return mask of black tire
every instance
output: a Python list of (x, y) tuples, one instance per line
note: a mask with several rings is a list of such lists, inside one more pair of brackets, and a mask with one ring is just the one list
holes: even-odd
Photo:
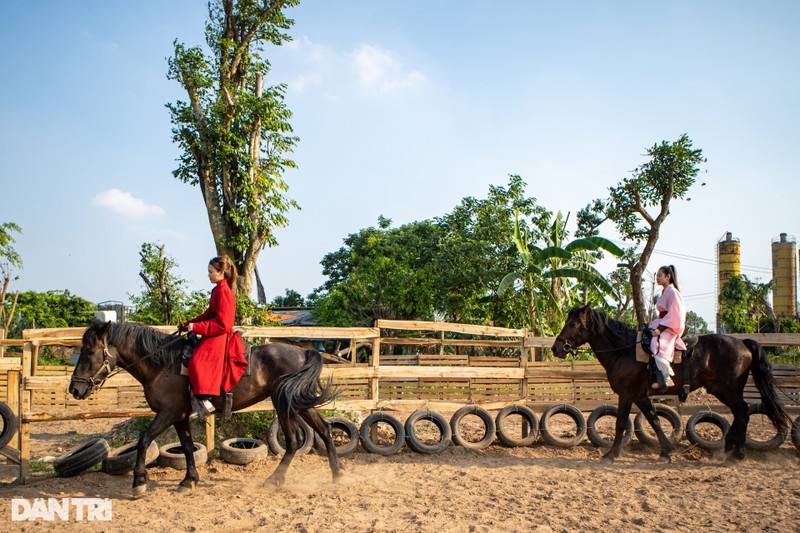
[(794, 421), (792, 425), (791, 434), (791, 438), (792, 442), (797, 449), (800, 450), (800, 415)]
[(267, 456), (269, 452), (267, 445), (261, 440), (249, 438), (231, 438), (224, 441), (220, 444), (220, 456), (222, 460), (228, 463), (240, 465), (245, 465)]
[[(675, 447), (683, 437), (684, 427), (683, 421), (681, 416), (675, 409), (663, 404), (654, 404), (656, 414), (659, 418), (668, 420), (672, 427), (672, 433), (665, 433), (670, 443)], [(642, 412), (639, 412), (634, 419), (634, 432), (638, 440), (644, 445), (652, 447), (659, 447), (660, 445), (656, 436), (649, 435), (646, 431), (646, 425), (650, 426), (646, 418)]]
[(89, 441), (80, 446), (69, 451), (55, 459), (53, 464), (56, 474), (61, 477), (70, 477), (75, 476), (85, 471), (106, 459), (110, 450), (110, 447), (106, 440), (101, 438), (97, 438)]
[[(585, 438), (587, 429), (586, 424), (586, 420), (581, 411), (572, 405), (564, 403), (552, 406), (546, 409), (541, 416), (539, 427), (543, 440), (550, 445), (561, 448), (569, 448), (578, 445)], [(574, 437), (570, 438), (562, 438), (556, 435), (556, 433), (550, 429), (550, 421), (552, 416), (558, 414), (566, 414), (576, 423), (576, 433)]]
[[(745, 442), (746, 447), (754, 450), (767, 451), (779, 448), (785, 441), (788, 436), (789, 431), (778, 432), (770, 439), (766, 441), (755, 440), (749, 436), (749, 426), (748, 424), (748, 434), (746, 435)], [(752, 416), (754, 414), (762, 414), (766, 415), (766, 411), (761, 403), (749, 404), (748, 414)]]
[[(725, 436), (730, 429), (730, 422), (724, 417), (718, 413), (710, 411), (698, 411), (688, 419), (685, 430), (687, 438), (692, 444), (707, 450), (717, 450), (724, 449), (725, 443)], [(706, 439), (699, 435), (696, 426), (700, 423), (706, 423), (711, 424), (719, 428), (722, 433), (722, 438), (717, 440), (712, 440)]]
[[(426, 409), (420, 409), (411, 414), (405, 423), (404, 427), (409, 448), (416, 452), (430, 454), (440, 453), (449, 446), (452, 438), (452, 432), (449, 424), (446, 418), (440, 413)], [(430, 421), (438, 428), (440, 435), (439, 440), (433, 444), (428, 444), (421, 441), (416, 434), (416, 424), (421, 421)]]
[[(617, 406), (609, 404), (603, 404), (593, 410), (587, 420), (587, 435), (591, 443), (595, 446), (601, 448), (610, 448), (613, 444), (613, 439), (607, 439), (602, 436), (597, 429), (597, 421), (604, 416), (612, 416), (616, 419), (618, 414), (618, 410)], [(633, 424), (629, 416), (628, 418), (622, 440), (621, 447), (625, 448), (631, 443), (634, 431)]]
[[(508, 447), (528, 446), (534, 443), (538, 435), (538, 425), (536, 415), (531, 409), (524, 405), (516, 404), (512, 404), (502, 409), (498, 414), (495, 421), (497, 436), (501, 443)], [(528, 425), (530, 432), (527, 436), (517, 438), (511, 435), (506, 425), (509, 415), (514, 415), (516, 414), (520, 415)]]
[[(186, 470), (186, 458), (183, 452), (180, 442), (174, 442), (160, 447), (157, 465), (164, 467), (169, 467), (180, 470)], [(193, 455), (196, 467), (206, 464), (208, 458), (208, 454), (206, 446), (197, 442), (193, 442), (194, 451)]]
[[(285, 440), (278, 418), (275, 418), (270, 425), (267, 436), (267, 443), (271, 452), (276, 455), (283, 455), (286, 451), (283, 443), (281, 443), (281, 439)], [(314, 443), (314, 432), (306, 422), (301, 420), (300, 423), (300, 430), (302, 443), (296, 452), (297, 455), (303, 455), (309, 453)]]
[[(137, 457), (137, 448), (138, 442), (133, 442), (115, 449), (110, 452), (107, 457), (102, 463), (101, 470), (106, 473), (114, 475), (119, 475), (124, 474), (134, 469)], [(159, 455), (159, 447), (155, 441), (152, 440), (146, 451), (145, 462), (146, 465), (151, 464), (157, 460)]]
[[(376, 412), (368, 416), (363, 422), (360, 428), (359, 433), (362, 445), (368, 452), (386, 456), (391, 455), (400, 451), (404, 444), (406, 435), (403, 424), (395, 417), (389, 414), (381, 412)], [(381, 422), (386, 423), (393, 427), (395, 435), (395, 441), (391, 444), (387, 446), (382, 446), (372, 441), (370, 433), (372, 426)]]
[[(465, 448), (478, 450), (488, 448), (496, 438), (496, 427), (495, 418), (486, 410), (475, 405), (463, 407), (455, 412), (451, 418), (450, 424), (452, 440), (455, 444)], [(471, 415), (476, 415), (482, 422), (485, 429), (484, 436), (481, 440), (473, 442), (468, 440), (464, 435), (461, 429), (460, 424), (465, 417)]]
[(4, 403), (0, 402), (0, 419), (2, 419), (2, 428), (0, 428), (0, 449), (6, 447), (18, 429), (18, 420), (14, 412)]
[[(359, 440), (358, 429), (352, 421), (344, 417), (332, 417), (326, 418), (326, 422), (331, 426), (331, 431), (336, 430), (340, 430), (347, 435), (348, 442), (338, 447), (334, 439), (335, 450), (338, 456), (345, 456), (351, 454), (357, 449)], [(325, 445), (323, 440), (315, 431), (315, 436), (314, 445), (317, 453), (324, 454), (326, 453)]]

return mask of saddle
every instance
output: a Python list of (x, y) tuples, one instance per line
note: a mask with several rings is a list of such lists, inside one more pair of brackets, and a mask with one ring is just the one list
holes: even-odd
[[(650, 348), (652, 337), (652, 332), (648, 326), (637, 334), (636, 361), (647, 364), (648, 390), (652, 390), (651, 385), (658, 382), (658, 370), (652, 353)], [(686, 346), (686, 351), (680, 350), (676, 350), (672, 362), (675, 365), (682, 364), (684, 373), (683, 386), (678, 394), (679, 401), (684, 402), (688, 396), (690, 389), (690, 374), (689, 361), (692, 355), (693, 350), (698, 341), (698, 335), (688, 335), (681, 338)], [(656, 389), (655, 393), (661, 393), (665, 389)]]

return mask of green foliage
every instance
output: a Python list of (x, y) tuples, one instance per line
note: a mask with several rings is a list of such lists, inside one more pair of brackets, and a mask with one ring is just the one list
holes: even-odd
[(368, 228), (347, 237), (342, 248), (325, 256), (322, 261), (323, 273), (330, 279), (316, 291), (315, 318), (321, 323), (334, 326), (371, 325), (377, 319), (433, 319), (435, 278), (431, 268), (435, 263), (434, 257), (440, 229), (430, 221), (409, 223), (396, 229), (384, 229)]
[(686, 323), (685, 334), (691, 334), (698, 335), (711, 333), (707, 323), (702, 317), (693, 311), (687, 311), (686, 318)]
[(66, 290), (53, 290), (45, 292), (26, 291), (19, 294), (17, 301), (17, 306), (13, 321), (7, 336), (11, 338), (22, 338), (23, 329), (44, 328), (82, 327), (88, 325), (94, 317), (93, 314), (96, 309), (96, 304), (82, 298), (72, 295)]
[[(200, 294), (194, 294), (190, 297), (185, 291), (186, 281), (174, 273), (178, 266), (177, 262), (166, 253), (165, 245), (161, 245), (154, 243), (142, 243), (140, 251), (140, 270), (139, 275), (144, 285), (142, 292), (136, 295), (128, 295), (135, 310), (129, 320), (152, 325), (169, 325), (181, 322), (196, 315), (189, 314), (188, 308), (193, 307), (197, 308), (197, 304), (200, 298)], [(202, 307), (201, 312), (206, 308)]]
[(182, 151), (174, 176), (187, 184), (199, 186), (208, 213), (217, 251), (229, 255), (238, 267), (237, 293), (249, 295), (256, 258), (264, 247), (276, 244), (274, 228), (288, 225), (286, 213), (299, 205), (285, 195), (289, 188), (282, 177), (285, 171), (297, 165), (288, 156), (298, 141), (289, 123), (292, 114), (284, 103), (286, 85), (263, 86), (263, 78), (270, 72), (270, 63), (263, 55), (268, 44), (279, 46), (290, 39), (286, 32), (294, 23), (284, 15), (284, 10), (298, 4), (300, 0), (211, 0), (209, 4), (209, 18), (205, 32), (208, 53), (199, 46), (189, 47), (175, 40), (174, 54), (169, 60), (168, 78), (177, 81), (187, 93), (188, 101), (177, 101), (167, 105), (171, 115), (173, 138)]
[(269, 303), (270, 307), (303, 307), (307, 306), (307, 302), (297, 291), (286, 288), (283, 296), (277, 296)]
[(771, 285), (751, 281), (745, 276), (732, 276), (721, 288), (719, 298), (719, 309), (720, 331), (724, 333), (742, 333), (773, 332), (777, 329), (767, 297)]
[(248, 298), (241, 297), (237, 299), (235, 323), (241, 325), (266, 326), (280, 325), (273, 320), (273, 316), (268, 307), (259, 305)]
[(593, 265), (598, 260), (600, 250), (605, 250), (616, 256), (622, 255), (623, 251), (610, 241), (598, 236), (587, 236), (565, 243), (568, 236), (567, 224), (569, 216), (565, 217), (559, 211), (550, 223), (547, 216), (539, 219), (541, 240), (541, 247), (535, 243), (520, 224), (516, 213), (512, 238), (523, 263), (523, 268), (508, 274), (503, 278), (498, 291), (502, 294), (516, 282), (521, 281), (520, 290), (525, 293), (528, 303), (529, 327), (535, 335), (548, 335), (560, 330), (564, 312), (579, 302), (581, 288), (586, 289), (587, 295), (592, 294), (594, 301), (604, 301), (605, 296), (615, 294), (614, 288)]
[(17, 224), (10, 222), (0, 224), (0, 260), (3, 264), (19, 268), (22, 266), (22, 260), (13, 245), (16, 241), (10, 232), (22, 233), (21, 229)]

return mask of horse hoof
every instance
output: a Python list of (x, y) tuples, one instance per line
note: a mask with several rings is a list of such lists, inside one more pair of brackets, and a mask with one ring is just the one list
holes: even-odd
[(661, 456), (657, 459), (657, 463), (664, 464), (668, 464), (672, 462), (672, 458), (669, 456)]
[(270, 486), (279, 487), (284, 483), (284, 479), (272, 476), (271, 476), (266, 479), (265, 484)]
[(196, 482), (192, 481), (188, 482), (183, 482), (179, 484), (177, 488), (177, 492), (182, 493), (189, 492), (193, 491), (196, 487)]
[(614, 464), (613, 463), (615, 459), (612, 455), (606, 455), (601, 458), (600, 463), (606, 465)]
[(133, 499), (137, 499), (141, 497), (146, 493), (147, 489), (147, 484), (142, 484), (144, 485), (134, 486), (132, 489), (132, 495)]

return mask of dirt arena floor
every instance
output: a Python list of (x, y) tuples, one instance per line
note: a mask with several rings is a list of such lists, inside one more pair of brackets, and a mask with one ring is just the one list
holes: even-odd
[[(646, 530), (651, 531), (800, 531), (800, 454), (789, 441), (773, 452), (749, 452), (746, 460), (734, 466), (725, 466), (721, 457), (699, 449), (682, 440), (671, 464), (657, 463), (657, 451), (634, 442), (612, 466), (600, 465), (601, 451), (587, 441), (572, 449), (558, 449), (540, 443), (524, 448), (505, 448), (497, 444), (480, 452), (452, 446), (437, 455), (421, 455), (407, 449), (388, 457), (369, 454), (360, 449), (342, 462), (346, 470), (344, 480), (334, 485), (325, 457), (313, 454), (298, 457), (290, 468), (285, 486), (278, 488), (262, 483), (279, 462), (275, 455), (245, 466), (230, 465), (215, 457), (199, 469), (201, 481), (197, 489), (189, 493), (175, 492), (184, 472), (156, 466), (148, 467), (149, 490), (142, 499), (131, 499), (132, 474), (113, 476), (94, 470), (72, 478), (42, 477), (24, 486), (0, 485), (0, 531), (73, 531), (140, 532), (185, 531), (192, 532), (287, 531), (310, 532), (466, 532), (525, 531), (546, 532)], [(107, 497), (112, 503), (111, 521), (77, 520), (73, 512), (68, 520), (12, 522), (11, 499), (62, 498)], [(87, 435), (110, 430), (118, 420), (93, 420), (77, 422), (55, 422), (32, 425), (32, 458), (60, 454)]]

